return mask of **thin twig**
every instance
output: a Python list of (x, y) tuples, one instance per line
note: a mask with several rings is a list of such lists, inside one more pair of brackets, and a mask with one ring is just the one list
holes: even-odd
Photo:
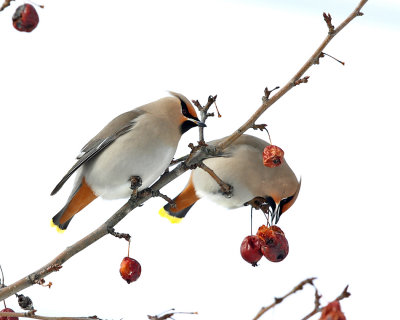
[(131, 238), (131, 236), (130, 235), (126, 233), (122, 233), (116, 232), (114, 228), (113, 227), (109, 227), (108, 229), (108, 233), (112, 235), (117, 238), (121, 239), (125, 239), (126, 241), (130, 242)]
[(15, 1), (13, 0), (4, 0), (4, 2), (0, 8), (0, 11), (3, 11), (6, 7), (10, 6), (11, 1)]
[(212, 169), (207, 166), (202, 162), (201, 161), (198, 165), (198, 167), (202, 169), (208, 173), (217, 183), (220, 187), (221, 191), (223, 195), (229, 198), (232, 196), (233, 187), (226, 183), (216, 175), (216, 174)]
[[(209, 116), (213, 116), (213, 114), (209, 113), (208, 112), (209, 109), (216, 100), (217, 99), (217, 95), (213, 96), (211, 94), (208, 98), (207, 104), (203, 107), (198, 100), (192, 100), (193, 104), (198, 108), (200, 115), (200, 119), (204, 124)], [(204, 142), (204, 127), (199, 127), (199, 142)], [(218, 114), (220, 118), (219, 111), (218, 113)]]
[(355, 10), (331, 33), (329, 33), (320, 45), (306, 62), (299, 70), (289, 81), (288, 83), (279, 90), (273, 96), (267, 100), (263, 99), (263, 103), (255, 113), (238, 129), (227, 138), (220, 142), (217, 148), (222, 150), (231, 144), (237, 139), (252, 126), (261, 115), (272, 105), (277, 101), (285, 94), (295, 86), (295, 82), (299, 80), (304, 74), (318, 59), (321, 53), (333, 38), (337, 34), (350, 22), (356, 17), (362, 15), (360, 11), (365, 4), (366, 4), (368, 0), (361, 0)]
[(302, 320), (306, 320), (310, 318), (317, 313), (321, 311), (320, 305), (320, 300), (322, 296), (322, 295), (319, 294), (317, 289), (314, 285), (315, 291), (314, 308), (312, 311), (303, 318), (302, 319)]
[(300, 290), (302, 290), (304, 286), (308, 284), (314, 286), (313, 281), (317, 278), (313, 277), (304, 280), (301, 282), (296, 286), (288, 293), (282, 297), (278, 298), (275, 298), (275, 301), (270, 305), (266, 307), (262, 307), (261, 309), (253, 319), (254, 320), (256, 320), (260, 318), (263, 314), (277, 305), (286, 299), (286, 298)]
[[(321, 309), (320, 299), (322, 296), (318, 294), (317, 288), (315, 294), (315, 305), (314, 310), (313, 310), (307, 315), (303, 318), (300, 320), (305, 320), (309, 319), (316, 314), (320, 312), (325, 308), (323, 306)], [(338, 301), (350, 297), (351, 294), (347, 291), (348, 287), (348, 284), (344, 289), (342, 293), (334, 300)]]
[(155, 191), (152, 193), (153, 197), (159, 197), (163, 199), (171, 205), (171, 207), (176, 207), (176, 205), (174, 201), (166, 195), (162, 193), (159, 191)]
[[(173, 311), (175, 312), (164, 313), (166, 314), (152, 316), (150, 315), (146, 316), (151, 320), (160, 320), (173, 319), (172, 316), (176, 314), (193, 314), (197, 315), (199, 313), (197, 312), (177, 312)], [(174, 310), (176, 309), (172, 309), (170, 310)]]
[(27, 312), (23, 313), (11, 312), (0, 312), (0, 317), (15, 317), (22, 318), (20, 317), (27, 318), (45, 320), (102, 320), (97, 317), (98, 316), (86, 317), (50, 317), (37, 315), (35, 314), (36, 310), (34, 310)]
[(350, 297), (351, 293), (347, 291), (349, 286), (348, 284), (344, 289), (343, 291), (335, 300), (339, 301), (346, 298)]

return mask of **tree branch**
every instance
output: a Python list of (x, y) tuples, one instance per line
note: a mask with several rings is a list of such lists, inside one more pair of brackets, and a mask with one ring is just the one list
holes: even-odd
[[(72, 257), (109, 233), (108, 229), (113, 227), (118, 223), (131, 211), (152, 197), (152, 193), (149, 188), (137, 193), (137, 197), (133, 200), (132, 198), (126, 203), (104, 223), (92, 232), (74, 244), (68, 247), (52, 260), (44, 266), (34, 272), (12, 284), (1, 289), (0, 292), (0, 301), (34, 284), (39, 280), (45, 277), (51, 273), (59, 270), (60, 266), (70, 259)], [(185, 172), (189, 169), (184, 163), (182, 163), (169, 173), (163, 175), (150, 189), (154, 191), (159, 191), (164, 186)]]
[(356, 17), (362, 15), (360, 11), (362, 7), (366, 4), (368, 0), (361, 0), (356, 8), (338, 27), (328, 34), (320, 45), (306, 62), (299, 70), (289, 81), (289, 82), (274, 94), (271, 98), (263, 99), (263, 103), (258, 109), (243, 125), (217, 146), (221, 151), (231, 144), (237, 139), (245, 132), (254, 125), (257, 119), (272, 105), (291, 89), (295, 86), (296, 82), (298, 82), (304, 74), (313, 64), (317, 63), (321, 53), (333, 38), (337, 34), (350, 22)]
[(313, 281), (317, 278), (313, 277), (302, 281), (288, 293), (282, 297), (278, 298), (275, 298), (275, 301), (270, 305), (266, 307), (262, 307), (261, 309), (253, 319), (254, 320), (256, 320), (260, 318), (263, 314), (277, 305), (286, 299), (286, 298), (300, 290), (302, 290), (304, 286), (308, 284), (314, 286)]
[(226, 183), (216, 175), (216, 174), (212, 169), (207, 166), (202, 162), (201, 161), (198, 165), (198, 167), (202, 169), (208, 173), (217, 183), (220, 187), (220, 189), (223, 195), (228, 198), (232, 197), (232, 193), (233, 187)]
[[(302, 320), (307, 320), (309, 319), (316, 314), (320, 312), (325, 308), (323, 307), (322, 309), (320, 306), (320, 298), (323, 296), (319, 295), (317, 288), (315, 288), (315, 299), (314, 303), (315, 307), (314, 308), (311, 312), (301, 319)], [(348, 287), (348, 284), (344, 289), (342, 293), (334, 300), (339, 301), (344, 299), (350, 297), (351, 294), (347, 291)]]
[[(62, 264), (69, 260), (73, 256), (108, 234), (108, 230), (113, 227), (118, 223), (131, 211), (152, 197), (154, 191), (158, 191), (163, 187), (185, 172), (192, 166), (198, 164), (204, 159), (221, 155), (223, 151), (245, 132), (254, 125), (256, 120), (273, 104), (289, 91), (310, 67), (317, 62), (322, 51), (337, 33), (341, 31), (345, 26), (357, 16), (362, 14), (359, 12), (368, 0), (362, 0), (354, 11), (338, 27), (328, 34), (328, 35), (314, 53), (293, 77), (289, 81), (286, 85), (270, 98), (267, 96), (263, 99), (263, 103), (255, 113), (238, 129), (233, 134), (222, 141), (216, 147), (208, 146), (201, 144), (193, 150), (185, 162), (181, 163), (173, 170), (162, 175), (159, 180), (151, 186), (151, 190), (147, 189), (139, 192), (136, 197), (132, 198), (115, 213), (104, 223), (88, 235), (66, 249), (62, 252), (46, 265), (34, 272), (12, 284), (4, 288), (0, 289), (0, 301), (36, 283), (54, 271), (58, 271)], [(210, 97), (207, 106), (211, 106), (211, 101), (216, 97)], [(280, 303), (276, 301), (275, 304)]]
[(13, 0), (4, 0), (4, 1), (0, 8), (0, 11), (3, 11), (6, 7), (10, 6), (11, 1), (15, 1)]
[(12, 319), (10, 318), (13, 317), (22, 318), (20, 317), (27, 318), (43, 320), (102, 320), (97, 317), (98, 316), (84, 317), (49, 317), (37, 315), (35, 314), (36, 310), (35, 310), (23, 313), (11, 312), (0, 312), (0, 317), (8, 317), (8, 319)]

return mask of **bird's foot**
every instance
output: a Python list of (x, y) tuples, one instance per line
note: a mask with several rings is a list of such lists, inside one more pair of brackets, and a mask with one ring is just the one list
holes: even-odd
[(135, 199), (137, 196), (138, 189), (142, 186), (142, 180), (140, 176), (131, 176), (129, 180), (131, 184), (130, 189), (131, 187), (132, 193), (132, 194), (131, 198)]

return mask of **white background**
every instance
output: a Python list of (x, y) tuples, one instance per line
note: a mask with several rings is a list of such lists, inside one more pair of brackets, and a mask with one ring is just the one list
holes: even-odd
[[(117, 226), (118, 232), (128, 232), (134, 237), (130, 255), (142, 264), (142, 277), (128, 286), (119, 276), (119, 264), (127, 252), (127, 242), (107, 236), (66, 263), (60, 272), (51, 274), (46, 280), (54, 282), (51, 289), (34, 286), (22, 292), (31, 297), (39, 314), (51, 316), (97, 316), (109, 319), (143, 319), (173, 307), (180, 311), (198, 311), (199, 315), (176, 315), (175, 319), (252, 319), (262, 306), (270, 304), (275, 296), (283, 295), (307, 277), (315, 276), (324, 304), (335, 298), (348, 283), (352, 296), (341, 303), (348, 319), (393, 319), (397, 313), (400, 262), (398, 253), (399, 233), (399, 100), (398, 96), (400, 5), (395, 1), (372, 1), (363, 8), (364, 16), (359, 17), (334, 38), (325, 51), (346, 62), (345, 67), (327, 57), (307, 72), (309, 83), (296, 87), (265, 113), (258, 122), (268, 124), (273, 142), (284, 149), (286, 159), (303, 182), (298, 201), (281, 219), (279, 224), (289, 239), (290, 253), (283, 262), (275, 264), (264, 259), (255, 269), (241, 259), (239, 249), (242, 239), (250, 233), (249, 209), (226, 210), (206, 201), (198, 202), (180, 225), (173, 225), (158, 216), (157, 211), (165, 202), (154, 198), (132, 213)], [(1, 146), (0, 261), (7, 285), (29, 274), (49, 261), (65, 248), (96, 228), (125, 202), (98, 199), (77, 216), (62, 236), (49, 227), (50, 218), (64, 205), (71, 188), (71, 181), (53, 198), (50, 191), (73, 163), (81, 147), (115, 116), (132, 108), (166, 95), (166, 90), (174, 90), (205, 103), (209, 94), (218, 94), (218, 105), (223, 117), (209, 119), (206, 140), (229, 135), (259, 107), (264, 87), (283, 86), (303, 64), (322, 41), (328, 31), (321, 12), (330, 12), (336, 27), (356, 6), (358, 1), (117, 1), (72, 1), (44, 1), (45, 9), (38, 9), (41, 22), (31, 34), (19, 33), (11, 25), (11, 16), (18, 3), (0, 13), (0, 128)], [(299, 319), (313, 309), (313, 289), (307, 288), (263, 317), (267, 319)], [(184, 135), (176, 156), (188, 153), (187, 143), (197, 141), (196, 129)], [(186, 183), (186, 175), (162, 191), (173, 198)], [(19, 311), (15, 297), (6, 300), (9, 307)], [(255, 228), (265, 221), (256, 214)], [(251, 133), (266, 139), (266, 133)]]

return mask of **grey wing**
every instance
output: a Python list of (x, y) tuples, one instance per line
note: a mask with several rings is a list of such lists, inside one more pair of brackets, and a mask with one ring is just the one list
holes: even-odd
[[(134, 110), (127, 113), (123, 114), (116, 118), (108, 125), (97, 135), (83, 147), (80, 153), (77, 158), (78, 160), (66, 174), (56, 186), (50, 194), (53, 195), (57, 193), (76, 170), (99, 153), (106, 148), (112, 143), (119, 137), (130, 131), (133, 127), (135, 123), (134, 119), (144, 113), (137, 110)], [(112, 130), (119, 124), (119, 131)], [(121, 123), (123, 125), (121, 128)]]

